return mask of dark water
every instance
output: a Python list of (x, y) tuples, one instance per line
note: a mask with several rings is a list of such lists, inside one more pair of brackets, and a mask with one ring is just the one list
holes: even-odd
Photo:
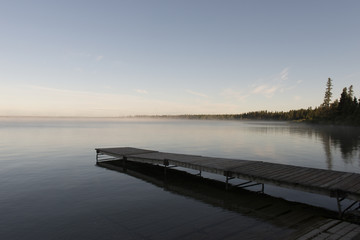
[[(265, 161), (360, 173), (360, 133), (359, 129), (344, 127), (317, 127), (299, 124), (272, 122), (200, 121), (178, 120), (146, 120), (92, 119), (0, 118), (0, 239), (200, 239), (236, 239), (240, 236), (244, 239), (280, 239), (295, 230), (285, 221), (274, 221), (272, 215), (259, 210), (265, 203), (258, 200), (259, 206), (250, 206), (254, 198), (252, 193), (245, 193), (243, 198), (231, 196), (221, 191), (203, 190), (204, 186), (195, 188), (181, 181), (167, 187), (158, 179), (137, 174), (123, 173), (95, 166), (95, 147), (129, 146), (163, 151)], [(266, 186), (266, 192), (272, 196), (307, 203), (329, 209), (334, 209), (335, 205), (334, 199)], [(278, 205), (285, 206), (289, 203), (280, 199), (270, 198), (273, 206)], [(209, 176), (221, 180), (221, 176)]]

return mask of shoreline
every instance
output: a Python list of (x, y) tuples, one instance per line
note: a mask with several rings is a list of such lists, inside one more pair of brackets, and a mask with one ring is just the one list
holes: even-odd
[(126, 116), (119, 116), (115, 117), (107, 116), (102, 117), (94, 116), (0, 116), (0, 119), (8, 119), (6, 120), (15, 119), (23, 120), (28, 119), (56, 119), (69, 120), (74, 119), (78, 120), (85, 119), (91, 120), (100, 119), (107, 119), (111, 120), (122, 119), (164, 119), (175, 120), (173, 119), (182, 120), (188, 120), (225, 121), (238, 121), (271, 122), (277, 122), (300, 123), (307, 124), (317, 126), (334, 126), (353, 127), (357, 128), (360, 127), (360, 123), (346, 121), (332, 120), (318, 120), (296, 119), (290, 120), (284, 119), (274, 119), (268, 118), (264, 119), (260, 118), (238, 118), (231, 114), (221, 114), (219, 115), (216, 114), (212, 115), (148, 115)]

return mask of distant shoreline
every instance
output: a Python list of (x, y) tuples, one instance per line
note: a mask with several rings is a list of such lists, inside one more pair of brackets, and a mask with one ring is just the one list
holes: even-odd
[(343, 126), (360, 127), (360, 123), (354, 121), (338, 120), (310, 119), (289, 119), (262, 117), (257, 117), (253, 118), (249, 117), (245, 117), (243, 116), (250, 113), (246, 113), (244, 114), (192, 114), (170, 115), (143, 115), (121, 116), (0, 116), (0, 119), (64, 119), (147, 119), (170, 119), (193, 120), (206, 120), (229, 121), (266, 121), (298, 123), (303, 123), (317, 125), (326, 125)]
[(205, 120), (213, 120), (236, 121), (279, 121), (297, 123), (302, 123), (318, 125), (326, 125), (345, 126), (360, 127), (360, 123), (347, 119), (342, 120), (342, 119), (338, 120), (334, 119), (307, 119), (297, 118), (293, 119), (289, 118), (282, 119), (284, 118), (257, 117), (253, 118), (249, 117), (245, 117), (243, 116), (249, 113), (243, 114), (197, 114), (191, 115), (193, 114), (185, 115), (144, 115), (134, 116), (131, 118), (151, 118), (168, 119), (172, 119)]

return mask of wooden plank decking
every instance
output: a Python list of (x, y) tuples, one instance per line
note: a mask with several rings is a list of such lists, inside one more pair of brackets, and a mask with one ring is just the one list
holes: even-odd
[[(273, 163), (235, 159), (218, 158), (160, 152), (156, 151), (126, 147), (121, 147), (117, 148), (100, 148), (96, 149), (97, 155), (97, 161), (102, 161), (98, 156), (106, 155), (125, 160), (169, 166), (177, 166), (207, 172), (214, 173), (226, 176), (226, 180), (233, 178), (238, 178), (264, 184), (270, 184), (282, 187), (325, 195), (331, 197), (337, 198), (338, 203), (344, 198), (351, 199), (356, 201), (360, 201), (360, 174), (295, 166)], [(341, 212), (339, 203), (339, 212)]]

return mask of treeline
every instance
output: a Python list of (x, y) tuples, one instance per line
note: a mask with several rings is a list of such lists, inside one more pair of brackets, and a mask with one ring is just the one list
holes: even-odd
[(294, 121), (301, 121), (319, 123), (339, 124), (360, 126), (360, 101), (354, 96), (353, 85), (348, 88), (345, 87), (342, 92), (339, 100), (337, 99), (331, 103), (332, 91), (332, 80), (329, 78), (326, 85), (326, 89), (324, 101), (319, 107), (313, 108), (285, 111), (256, 111), (240, 114), (206, 114), (169, 116), (169, 115), (158, 116), (156, 117), (177, 118), (193, 119), (220, 120), (271, 120)]
[(314, 111), (310, 108), (308, 109), (292, 110), (288, 112), (278, 111), (273, 112), (264, 110), (265, 111), (256, 111), (240, 114), (207, 114), (185, 115), (167, 115), (157, 116), (155, 117), (174, 118), (187, 119), (210, 120), (280, 120), (284, 121), (293, 120), (297, 120), (314, 119), (313, 115)]
[(348, 88), (344, 87), (340, 97), (340, 100), (336, 99), (333, 103), (327, 104), (325, 100), (323, 104), (317, 109), (317, 113), (314, 117), (313, 121), (328, 122), (338, 124), (345, 124), (356, 125), (360, 126), (360, 102), (354, 95), (353, 87), (352, 85)]

